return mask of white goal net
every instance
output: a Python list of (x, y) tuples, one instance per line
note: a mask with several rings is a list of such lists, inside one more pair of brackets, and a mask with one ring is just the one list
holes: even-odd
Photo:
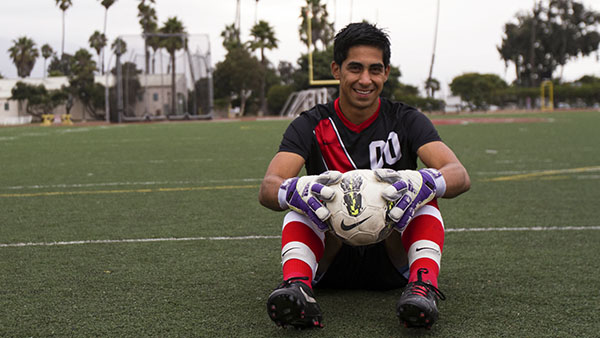
[(115, 76), (115, 84), (110, 91), (110, 119), (114, 122), (167, 119), (205, 119), (212, 118), (213, 104), (213, 89), (210, 44), (208, 35), (188, 34), (166, 34), (156, 33), (144, 35), (123, 35), (119, 37), (125, 44), (125, 52), (117, 57), (114, 53), (110, 58), (108, 70)]

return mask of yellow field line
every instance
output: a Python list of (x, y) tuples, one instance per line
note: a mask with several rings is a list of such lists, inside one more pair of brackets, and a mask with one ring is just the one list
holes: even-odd
[(503, 181), (512, 181), (533, 178), (545, 176), (549, 176), (563, 174), (568, 174), (588, 172), (600, 171), (600, 166), (594, 166), (590, 167), (586, 167), (566, 169), (554, 170), (549, 170), (531, 173), (506, 176), (504, 176), (483, 180), (486, 181), (490, 181), (494, 182)]
[(29, 193), (7, 194), (0, 194), (0, 198), (23, 197), (40, 197), (55, 196), (78, 195), (112, 194), (135, 193), (169, 192), (196, 191), (219, 190), (241, 189), (258, 188), (260, 185), (226, 185), (224, 186), (214, 186), (192, 187), (161, 188), (155, 189), (138, 189), (116, 190), (101, 190), (79, 191), (67, 191), (49, 192)]

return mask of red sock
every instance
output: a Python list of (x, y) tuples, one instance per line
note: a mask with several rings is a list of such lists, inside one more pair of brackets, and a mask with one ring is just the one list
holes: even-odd
[(437, 280), (439, 273), (439, 268), (436, 262), (430, 259), (424, 258), (415, 261), (410, 267), (409, 283), (412, 282), (419, 281), (419, 276), (421, 281), (429, 283), (436, 287), (438, 286)]
[(312, 288), (312, 270), (310, 266), (306, 263), (300, 260), (296, 259), (289, 259), (283, 266), (283, 279), (287, 280), (294, 277), (308, 277), (308, 280), (299, 280), (307, 285)]
[(310, 226), (296, 220), (292, 220), (285, 224), (282, 233), (282, 258), (284, 262), (283, 267), (283, 279), (287, 280), (294, 277), (304, 277), (308, 280), (300, 280), (308, 286), (312, 287), (313, 274), (318, 262), (322, 257), (324, 249), (324, 234), (315, 232)]
[(437, 201), (433, 200), (418, 211), (416, 216), (407, 226), (402, 235), (402, 240), (404, 247), (407, 251), (410, 264), (409, 282), (414, 282), (418, 280), (420, 275), (422, 282), (428, 282), (437, 288), (438, 283), (439, 267), (444, 241), (444, 229), (441, 216), (438, 209)]

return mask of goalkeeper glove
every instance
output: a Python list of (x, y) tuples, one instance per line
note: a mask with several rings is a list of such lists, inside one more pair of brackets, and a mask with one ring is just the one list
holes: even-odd
[(335, 195), (335, 191), (327, 185), (337, 184), (341, 179), (342, 175), (340, 171), (328, 171), (318, 175), (314, 175), (290, 178), (286, 180), (281, 184), (278, 195), (279, 206), (283, 209), (289, 208), (295, 211), (306, 215), (320, 230), (324, 231), (329, 228), (325, 222), (331, 215), (330, 211), (323, 205), (322, 201), (329, 201), (333, 199)]
[(384, 199), (394, 203), (394, 205), (389, 212), (388, 216), (392, 221), (396, 223), (396, 228), (402, 230), (412, 219), (416, 211), (424, 205), (436, 197), (444, 196), (446, 188), (446, 184), (442, 174), (436, 169), (428, 168), (416, 171), (414, 170), (407, 170), (397, 171), (390, 169), (376, 169), (375, 174), (378, 179), (391, 185), (383, 190), (382, 195)]

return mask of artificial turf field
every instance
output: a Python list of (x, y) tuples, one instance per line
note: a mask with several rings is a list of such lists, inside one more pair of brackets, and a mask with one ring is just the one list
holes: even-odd
[(560, 112), (499, 115), (468, 115), (470, 123), (452, 124), (453, 120), (435, 115), (431, 117), (447, 121), (437, 126), (442, 138), (453, 148), (471, 175), (472, 190), (456, 199), (439, 201), (447, 231), (439, 286), (448, 298), (439, 304), (441, 318), (431, 330), (411, 330), (401, 327), (395, 316), (395, 303), (402, 291), (376, 292), (338, 290), (316, 291), (324, 316), (325, 329), (296, 331), (277, 328), (266, 315), (265, 298), (280, 281), (279, 235), (283, 214), (264, 209), (257, 202), (258, 185), (289, 120), (131, 124), (102, 126), (0, 127), (0, 337), (52, 336), (185, 337), (376, 337), (413, 336), (470, 337), (598, 337), (600, 330), (600, 220), (598, 216), (600, 189), (600, 112)]

